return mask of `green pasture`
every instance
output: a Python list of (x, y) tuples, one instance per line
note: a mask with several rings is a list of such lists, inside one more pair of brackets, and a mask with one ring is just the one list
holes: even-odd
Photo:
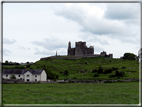
[[(115, 59), (104, 57), (94, 57), (92, 58), (71, 59), (54, 59), (40, 60), (35, 62), (34, 64), (30, 65), (27, 66), (26, 69), (46, 69), (47, 76), (49, 73), (48, 71), (52, 72), (53, 74), (58, 75), (58, 78), (59, 80), (67, 78), (76, 78), (76, 80), (101, 80), (106, 79), (104, 80), (119, 79), (135, 78), (139, 78), (139, 62), (135, 60), (131, 60)], [(114, 67), (119, 69), (117, 70), (120, 72), (124, 72), (125, 74), (124, 76), (119, 78), (115, 77), (111, 77), (110, 79), (110, 75), (114, 75), (115, 73), (115, 69), (112, 73), (106, 74), (97, 74), (99, 75), (98, 77), (94, 77), (95, 72), (94, 74), (92, 71), (93, 69), (97, 69), (101, 66), (104, 69), (110, 68)], [(6, 67), (6, 69), (16, 69), (16, 67), (21, 69), (25, 68), (25, 65), (24, 65), (6, 66), (6, 65), (2, 67)], [(64, 71), (66, 70), (68, 71), (68, 75), (64, 75)], [(85, 73), (78, 73), (83, 70), (88, 71)], [(48, 79), (50, 79), (49, 77)]]
[(52, 83), (41, 84), (43, 83), (35, 84), (4, 84), (2, 85), (3, 91), (2, 98), (3, 104), (138, 104), (139, 102), (139, 83), (137, 82), (119, 82), (117, 83), (106, 83), (102, 84), (92, 83), (66, 83), (62, 84), (58, 83), (50, 84)]

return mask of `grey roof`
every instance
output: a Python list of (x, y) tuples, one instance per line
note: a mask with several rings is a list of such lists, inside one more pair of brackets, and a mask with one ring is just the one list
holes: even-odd
[(29, 69), (4, 69), (3, 72), (3, 74), (23, 74), (27, 72), (28, 71), (32, 73), (33, 74), (41, 74), (43, 70), (39, 70)]

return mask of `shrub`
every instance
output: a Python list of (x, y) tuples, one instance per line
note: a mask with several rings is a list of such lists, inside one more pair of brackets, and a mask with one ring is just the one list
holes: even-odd
[(64, 73), (64, 75), (68, 76), (69, 74), (68, 75), (68, 70), (65, 70)]
[(122, 67), (120, 68), (125, 69), (127, 67)]
[(98, 77), (99, 75), (98, 74), (94, 74), (94, 77)]
[(59, 76), (56, 74), (50, 71), (49, 69), (45, 68), (45, 70), (47, 74), (47, 78), (50, 79), (54, 79), (52, 80), (58, 79)]
[(131, 53), (125, 53), (123, 57), (123, 59), (130, 60), (136, 60), (136, 56), (137, 57), (135, 54)]
[(10, 78), (11, 79), (16, 79), (15, 75), (13, 73)]
[(118, 77), (123, 77), (124, 76), (124, 72), (122, 70), (121, 72), (117, 71), (116, 70), (115, 75)]
[(30, 68), (30, 64), (26, 66), (26, 68)]
[(103, 73), (103, 68), (100, 66), (97, 72), (98, 74)]
[(113, 70), (110, 68), (104, 70), (104, 74), (112, 73)]
[(117, 76), (113, 74), (114, 75), (110, 75), (109, 78), (112, 78)]
[(92, 73), (96, 73), (97, 71), (97, 69), (93, 69), (92, 72)]
[(112, 67), (112, 71), (117, 70), (119, 69), (116, 67)]

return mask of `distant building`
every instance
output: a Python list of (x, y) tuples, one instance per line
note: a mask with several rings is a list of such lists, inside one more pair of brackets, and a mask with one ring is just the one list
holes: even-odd
[(106, 55), (108, 54), (104, 51), (99, 54), (94, 54), (94, 46), (90, 46), (89, 49), (86, 45), (86, 42), (78, 41), (80, 42), (76, 42), (75, 44), (75, 48), (71, 48), (71, 42), (68, 43), (68, 48), (67, 52), (68, 54), (66, 55), (71, 56), (95, 56), (93, 57), (99, 56), (103, 56), (113, 58), (113, 54)]
[(68, 43), (68, 55), (82, 56), (85, 55), (94, 55), (94, 48), (95, 47), (91, 46), (89, 48), (86, 46), (86, 42), (78, 41), (80, 42), (76, 42), (75, 44), (75, 48), (71, 48), (71, 42)]
[[(40, 59), (40, 60), (55, 59), (77, 59), (81, 58), (96, 57), (101, 57), (99, 56), (104, 57), (106, 57), (113, 58), (113, 54), (108, 54), (104, 51), (99, 54), (94, 54), (94, 46), (87, 47), (86, 44), (86, 42), (78, 41), (80, 42), (75, 42), (75, 48), (71, 48), (71, 42), (68, 43), (67, 55), (57, 55), (57, 52), (56, 50), (56, 55), (54, 56), (47, 57), (41, 58)], [(67, 56), (69, 57), (66, 57)]]
[(17, 80), (18, 79), (25, 81), (23, 82), (27, 82), (30, 81), (28, 82), (41, 81), (47, 81), (47, 75), (45, 71), (46, 70), (37, 70), (29, 69), (31, 70), (25, 69), (4, 69), (2, 75), (3, 73), (3, 79), (10, 79), (12, 74), (14, 74)]

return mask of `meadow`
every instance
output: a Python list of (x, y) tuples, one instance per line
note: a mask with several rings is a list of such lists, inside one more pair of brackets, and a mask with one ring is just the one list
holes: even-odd
[(26, 84), (2, 84), (3, 88), (3, 104), (138, 104), (139, 102), (139, 82), (118, 82), (116, 83), (105, 83), (101, 84), (93, 83), (66, 83), (62, 84), (60, 83), (52, 83), (54, 84), (48, 83)]
[[(135, 60), (127, 60), (111, 58), (103, 57), (92, 57), (94, 58), (89, 58), (73, 59), (67, 60), (69, 59), (56, 59), (40, 60), (31, 65), (27, 65), (26, 68), (27, 69), (43, 69), (43, 67), (48, 75), (47, 79), (56, 79), (60, 80), (68, 78), (71, 78), (77, 80), (115, 80), (121, 79), (120, 80), (131, 78), (135, 78), (138, 79), (139, 77), (139, 62)], [(118, 72), (124, 72), (124, 75), (118, 78), (117, 76), (112, 76), (116, 74), (116, 70), (111, 71), (113, 72), (107, 73), (101, 73), (93, 72), (93, 70), (96, 70), (100, 68), (98, 67), (102, 67), (104, 71), (103, 72), (107, 69), (117, 68)], [(15, 65), (9, 66), (4, 65), (3, 68), (6, 67), (6, 69), (25, 69), (25, 65)], [(65, 71), (69, 72), (68, 73), (68, 75), (65, 75)], [(93, 76), (96, 75), (98, 76)]]

